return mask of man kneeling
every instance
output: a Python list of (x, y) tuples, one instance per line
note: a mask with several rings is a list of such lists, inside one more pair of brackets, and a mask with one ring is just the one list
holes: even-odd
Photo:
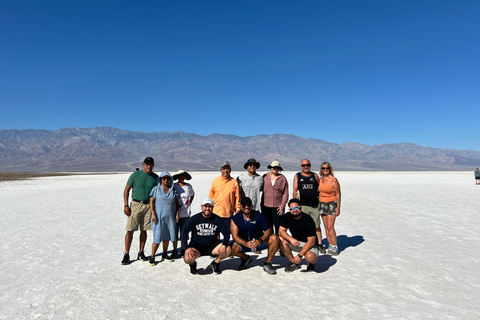
[[(230, 235), (224, 221), (219, 217), (213, 213), (213, 200), (209, 198), (205, 198), (201, 204), (202, 212), (195, 215), (188, 220), (181, 233), (181, 237), (182, 245), (185, 249), (184, 262), (190, 265), (190, 271), (193, 275), (197, 273), (197, 264), (195, 260), (201, 256), (206, 255), (218, 255), (217, 259), (211, 262), (210, 266), (217, 275), (221, 273), (219, 266), (220, 261), (224, 259), (230, 255), (232, 249), (228, 246)], [(187, 245), (189, 231), (192, 232), (192, 241)], [(223, 242), (217, 238), (218, 230), (223, 236)]]
[[(292, 272), (300, 268), (300, 263), (304, 256), (307, 262), (308, 262), (307, 271), (314, 271), (319, 254), (317, 246), (315, 222), (309, 215), (303, 213), (301, 210), (300, 200), (293, 198), (288, 203), (290, 212), (285, 215), (282, 223), (279, 229), (279, 234), (281, 242), (280, 247), (281, 250), (290, 261), (290, 263), (285, 269), (286, 272)], [(292, 251), (298, 252), (298, 254), (293, 258)], [(291, 236), (287, 233), (287, 229), (290, 230)]]
[(234, 243), (232, 247), (232, 254), (241, 258), (241, 262), (238, 268), (240, 270), (246, 269), (252, 260), (245, 252), (268, 249), (268, 256), (263, 268), (268, 274), (276, 274), (276, 270), (273, 269), (271, 262), (275, 254), (279, 247), (279, 240), (278, 236), (272, 234), (272, 228), (264, 215), (259, 212), (252, 209), (252, 200), (248, 197), (244, 197), (241, 201), (242, 211), (233, 216), (231, 222), (231, 232), (233, 237)]

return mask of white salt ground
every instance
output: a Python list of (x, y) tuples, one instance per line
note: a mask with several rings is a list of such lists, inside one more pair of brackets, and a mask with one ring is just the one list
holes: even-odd
[[(319, 258), (315, 273), (295, 272), (285, 274), (286, 258), (276, 257), (273, 262), (279, 273), (273, 277), (262, 270), (267, 252), (255, 256), (250, 269), (240, 272), (236, 270), (240, 259), (227, 259), (221, 263), (222, 275), (213, 275), (206, 267), (212, 259), (202, 256), (198, 261), (200, 274), (193, 277), (184, 261), (162, 262), (153, 268), (147, 262), (135, 261), (128, 266), (120, 265), (123, 254), (126, 217), (123, 213), (122, 193), (129, 174), (53, 177), (0, 183), (0, 202), (2, 206), (0, 257), (0, 319), (306, 319), (478, 319), (480, 295), (479, 254), (480, 224), (478, 204), (480, 187), (475, 185), (472, 172), (405, 172), (391, 173), (337, 172), (342, 189), (342, 212), (336, 223), (340, 253), (337, 257), (324, 255)], [(199, 213), (201, 200), (207, 196), (211, 181), (220, 173), (193, 173), (191, 182), (195, 190), (194, 211)], [(136, 232), (131, 251), (132, 260), (138, 248), (138, 234)], [(150, 255), (152, 235), (149, 231), (146, 254)], [(293, 172), (286, 172), (291, 188)]]

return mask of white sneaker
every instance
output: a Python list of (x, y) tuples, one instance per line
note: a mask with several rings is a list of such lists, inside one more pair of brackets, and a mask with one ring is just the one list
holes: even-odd
[(331, 255), (338, 256), (339, 252), (339, 250), (337, 246), (331, 246), (332, 250), (331, 248)]

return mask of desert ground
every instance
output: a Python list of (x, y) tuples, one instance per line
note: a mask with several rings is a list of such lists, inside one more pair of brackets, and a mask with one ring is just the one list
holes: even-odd
[[(0, 319), (7, 319), (338, 319), (478, 319), (480, 295), (480, 248), (479, 187), (474, 184), (473, 172), (336, 172), (342, 188), (342, 211), (336, 222), (340, 256), (321, 255), (314, 273), (301, 272), (307, 267), (304, 261), (301, 270), (286, 274), (287, 259), (276, 256), (273, 263), (279, 274), (271, 276), (261, 269), (267, 253), (252, 254), (254, 261), (248, 270), (238, 271), (239, 258), (227, 259), (221, 263), (222, 275), (214, 275), (207, 267), (211, 260), (209, 256), (198, 259), (199, 275), (190, 275), (188, 266), (181, 260), (164, 261), (153, 267), (144, 261), (134, 261), (128, 266), (120, 265), (123, 255), (126, 218), (123, 212), (122, 193), (130, 173), (94, 175), (52, 176), (0, 182), (0, 199), (2, 206), (0, 280)], [(211, 182), (220, 172), (190, 172), (194, 178), (190, 181), (195, 190), (194, 212), (200, 212), (200, 201), (207, 196)], [(133, 259), (138, 247), (138, 234), (136, 232), (130, 253)], [(291, 188), (294, 172), (284, 172)], [(150, 254), (152, 236), (149, 231), (146, 254)], [(240, 172), (233, 172), (232, 176), (237, 177)]]

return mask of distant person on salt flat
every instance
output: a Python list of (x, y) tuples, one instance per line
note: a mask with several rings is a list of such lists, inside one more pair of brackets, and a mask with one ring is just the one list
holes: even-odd
[(475, 172), (474, 173), (475, 178), (476, 182), (476, 185), (479, 185), (480, 183), (480, 172), (479, 168), (476, 168)]
[[(187, 180), (191, 180), (191, 175), (187, 172), (180, 169), (177, 173), (173, 175), (173, 180), (179, 180), (174, 184), (174, 188), (179, 196), (180, 196), (179, 219), (176, 225), (176, 234), (178, 235), (183, 229), (186, 223), (191, 215), (191, 205), (194, 199), (195, 193), (191, 184), (184, 181)], [(177, 258), (177, 252), (178, 251), (174, 250), (170, 258)], [(182, 245), (181, 250), (181, 256), (185, 255), (184, 254), (184, 249)]]
[[(215, 274), (222, 274), (219, 265), (221, 261), (229, 256), (231, 252), (230, 246), (228, 245), (230, 236), (229, 230), (222, 219), (213, 213), (214, 208), (214, 204), (213, 200), (209, 198), (205, 198), (202, 202), (201, 206), (202, 212), (190, 217), (181, 233), (181, 237), (182, 245), (185, 250), (184, 260), (190, 267), (191, 274), (197, 274), (197, 264), (196, 260), (201, 256), (208, 255), (213, 255), (218, 257), (211, 262), (209, 266)], [(223, 241), (217, 238), (218, 231), (223, 234)], [(191, 242), (188, 244), (188, 235), (191, 231), (192, 235)]]
[[(281, 242), (280, 244), (280, 248), (283, 254), (289, 259), (290, 263), (285, 269), (286, 272), (292, 272), (301, 268), (300, 264), (303, 258), (308, 262), (306, 271), (315, 271), (315, 265), (318, 259), (319, 251), (318, 251), (315, 226), (313, 219), (308, 215), (302, 212), (302, 207), (299, 199), (293, 198), (288, 202), (290, 212), (286, 214), (281, 224), (279, 234)], [(292, 251), (298, 253), (294, 258)], [(289, 229), (290, 234), (286, 233)]]
[(334, 226), (336, 218), (340, 215), (341, 193), (339, 182), (334, 176), (333, 169), (330, 163), (326, 162), (322, 162), (320, 169), (320, 176), (321, 176), (318, 189), (320, 193), (319, 200), (320, 202), (319, 209), (324, 225), (329, 246), (326, 253), (333, 255), (339, 255), (339, 250), (337, 244), (337, 235)]
[(231, 226), (231, 232), (234, 242), (232, 248), (232, 254), (241, 258), (238, 270), (246, 270), (252, 261), (251, 257), (244, 252), (248, 252), (268, 249), (268, 255), (265, 263), (262, 269), (269, 274), (277, 274), (271, 263), (279, 247), (279, 239), (277, 235), (273, 235), (272, 228), (263, 214), (253, 209), (252, 200), (248, 197), (243, 197), (241, 201), (242, 211), (232, 217)]
[(237, 177), (237, 181), (240, 188), (240, 198), (249, 197), (253, 204), (253, 209), (257, 211), (261, 211), (261, 192), (263, 188), (263, 178), (255, 171), (260, 167), (260, 163), (253, 158), (249, 158), (244, 165), (245, 173), (243, 173)]
[(232, 215), (240, 210), (240, 193), (238, 183), (235, 179), (230, 176), (231, 170), (230, 162), (224, 161), (221, 165), (221, 176), (215, 178), (211, 185), (209, 193), (209, 198), (213, 200), (214, 204), (214, 213), (224, 220), (225, 224), (229, 231), (230, 227), (230, 222)]
[[(147, 237), (147, 233), (146, 230), (151, 230), (151, 213), (149, 205), (149, 195), (152, 188), (156, 185), (158, 176), (153, 171), (154, 163), (154, 159), (150, 157), (145, 157), (143, 164), (143, 171), (136, 171), (130, 175), (123, 193), (124, 203), (124, 214), (128, 217), (126, 229), (127, 231), (125, 238), (125, 253), (122, 261), (122, 265), (128, 265), (130, 262), (130, 258), (129, 253), (133, 237), (133, 233), (140, 228), (140, 250), (136, 259), (141, 259), (146, 262), (148, 259), (144, 254), (144, 249)], [(130, 207), (128, 203), (130, 190), (132, 190), (132, 201)]]
[(173, 179), (169, 172), (165, 171), (160, 174), (157, 185), (151, 190), (150, 197), (150, 207), (152, 214), (152, 227), (154, 239), (152, 245), (152, 253), (149, 261), (151, 265), (156, 265), (155, 256), (161, 240), (163, 245), (162, 260), (167, 260), (174, 259), (167, 255), (169, 241), (172, 241), (173, 247), (173, 252), (177, 252), (177, 243), (176, 224), (179, 219), (179, 207), (180, 197), (173, 187)]
[(263, 175), (264, 185), (263, 183), (262, 204), (262, 212), (266, 217), (273, 229), (274, 234), (278, 234), (280, 225), (285, 211), (285, 207), (288, 200), (288, 182), (285, 176), (280, 173), (283, 169), (278, 161), (271, 161), (273, 162), (266, 167), (272, 171)]
[(320, 217), (318, 205), (319, 205), (319, 196), (318, 185), (319, 177), (317, 173), (311, 172), (311, 162), (307, 159), (302, 159), (300, 165), (301, 171), (295, 174), (293, 182), (293, 196), (298, 198), (301, 202), (303, 212), (311, 216), (315, 223), (317, 238), (319, 242), (317, 245), (320, 253), (325, 253), (325, 250), (322, 244), (322, 239)]

